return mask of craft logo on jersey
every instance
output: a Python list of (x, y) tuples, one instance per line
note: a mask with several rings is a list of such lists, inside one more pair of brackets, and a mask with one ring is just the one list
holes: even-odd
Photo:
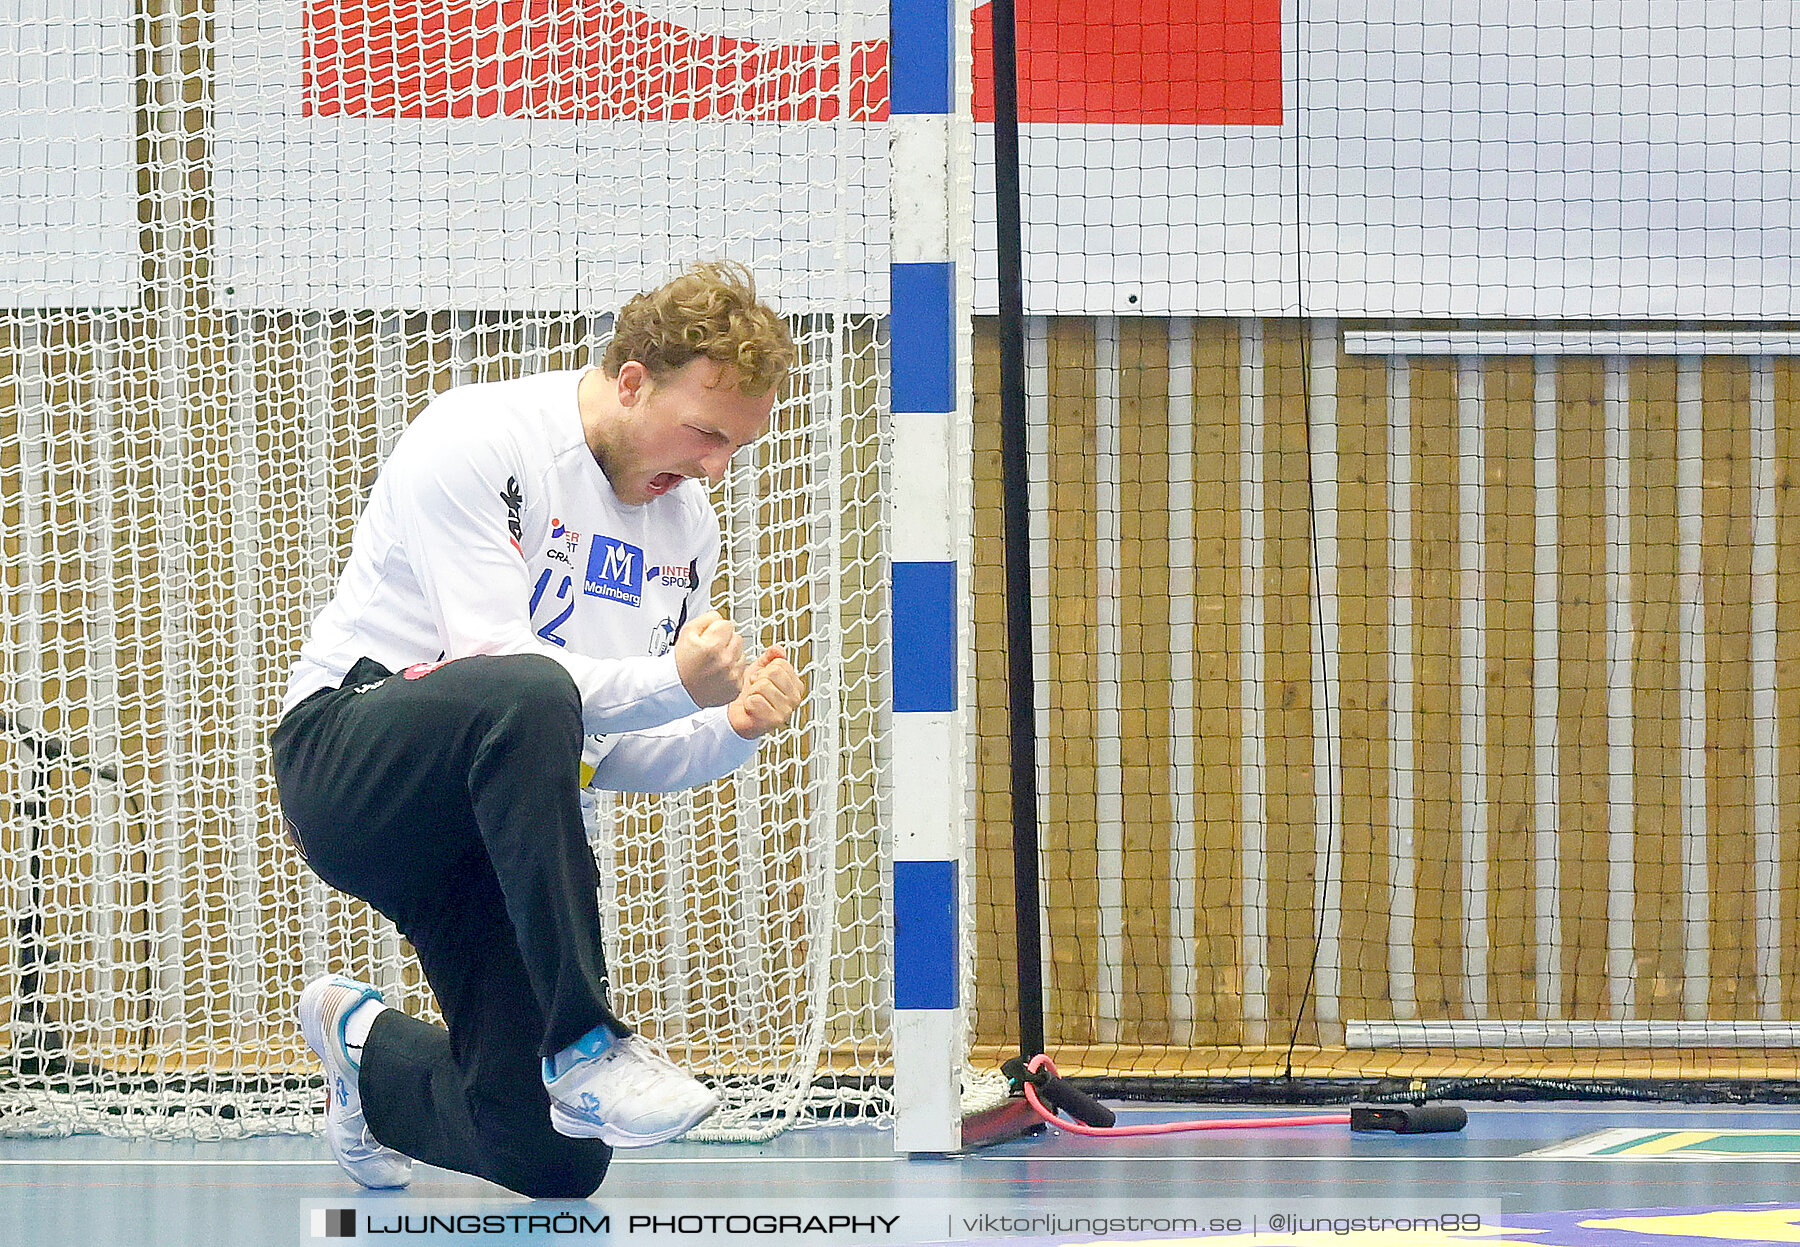
[(635, 607), (641, 603), (644, 572), (643, 553), (640, 548), (617, 539), (596, 534), (590, 551), (584, 582), (584, 593)]

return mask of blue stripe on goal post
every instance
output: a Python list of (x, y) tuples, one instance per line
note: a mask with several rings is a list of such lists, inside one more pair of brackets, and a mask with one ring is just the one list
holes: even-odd
[(950, 861), (897, 861), (894, 866), (894, 1000), (896, 1009), (951, 1010), (958, 1004), (957, 959), (943, 956), (943, 950), (957, 947), (957, 863)]
[(893, 708), (898, 713), (955, 711), (957, 705), (956, 620), (956, 564), (951, 561), (893, 563), (891, 590), (893, 649)]
[(890, 114), (946, 115), (952, 111), (952, 5), (940, 1), (919, 3), (908, 0), (893, 0), (890, 9)]
[(955, 411), (954, 268), (947, 262), (896, 263), (892, 265), (890, 329), (892, 361), (892, 401), (894, 412), (942, 413)]
[(971, 197), (972, 173), (956, 141), (958, 0), (890, 0), (890, 191), (892, 238), (888, 318), (893, 441), (890, 522), (892, 665), (894, 997), (893, 1065), (896, 1151), (907, 1153), (945, 1152), (960, 1147), (959, 1071), (962, 1037), (958, 991), (961, 918), (957, 887), (964, 835), (963, 712), (959, 698), (962, 571), (957, 560), (967, 528), (959, 484), (968, 478), (966, 439), (957, 434), (966, 365), (959, 357), (958, 251), (962, 216)]

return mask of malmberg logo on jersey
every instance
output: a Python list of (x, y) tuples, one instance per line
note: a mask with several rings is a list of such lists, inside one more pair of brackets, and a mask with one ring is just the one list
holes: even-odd
[(590, 551), (584, 582), (584, 592), (589, 595), (609, 599), (635, 608), (641, 604), (644, 570), (643, 553), (640, 548), (617, 539), (596, 535)]

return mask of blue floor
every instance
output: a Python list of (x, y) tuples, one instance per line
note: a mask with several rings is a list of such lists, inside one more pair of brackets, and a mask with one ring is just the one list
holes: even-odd
[[(992, 1214), (1131, 1209), (1199, 1216), (1289, 1209), (1450, 1211), (1466, 1205), (1514, 1218), (1574, 1209), (1664, 1209), (1800, 1201), (1800, 1160), (1556, 1158), (1531, 1153), (1609, 1129), (1800, 1131), (1800, 1110), (1752, 1107), (1472, 1105), (1465, 1132), (1438, 1136), (1353, 1135), (1342, 1125), (1095, 1141), (1054, 1132), (955, 1157), (895, 1158), (888, 1132), (856, 1125), (797, 1131), (761, 1145), (676, 1144), (619, 1158), (600, 1193), (585, 1205), (533, 1204), (465, 1176), (421, 1168), (410, 1190), (385, 1195), (361, 1191), (341, 1176), (318, 1139), (289, 1137), (218, 1143), (130, 1143), (88, 1136), (61, 1140), (0, 1140), (0, 1245), (123, 1244), (253, 1247), (319, 1242), (314, 1209), (351, 1208), (364, 1215), (362, 1238), (381, 1232), (396, 1241), (681, 1242), (1092, 1242), (1096, 1236), (997, 1232)], [(851, 1216), (853, 1228), (832, 1233), (830, 1224), (791, 1237), (733, 1233), (721, 1214)], [(1582, 1243), (1800, 1242), (1793, 1236), (1726, 1239), (1651, 1234), (1584, 1238)], [(1130, 1105), (1120, 1109), (1123, 1123), (1191, 1117), (1195, 1109)], [(640, 1235), (623, 1233), (632, 1214), (691, 1219)], [(1239, 1234), (1234, 1242), (1389, 1242), (1386, 1238), (1253, 1239)], [(1563, 1244), (1564, 1236), (1539, 1228), (1524, 1236), (1538, 1244)], [(894, 1227), (863, 1233), (862, 1218), (895, 1218)], [(1207, 1109), (1207, 1116), (1257, 1115), (1256, 1111)], [(611, 1235), (592, 1232), (604, 1211)], [(1490, 1230), (1477, 1241), (1514, 1242)]]

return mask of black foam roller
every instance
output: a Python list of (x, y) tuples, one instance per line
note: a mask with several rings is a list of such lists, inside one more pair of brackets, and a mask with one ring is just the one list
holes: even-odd
[(1433, 1104), (1427, 1105), (1369, 1106), (1352, 1106), (1350, 1128), (1356, 1132), (1388, 1132), (1408, 1134), (1461, 1132), (1467, 1122), (1467, 1112), (1458, 1105)]
[(1098, 1127), (1110, 1127), (1116, 1124), (1116, 1116), (1111, 1110), (1097, 1100), (1059, 1077), (1051, 1076), (1036, 1088), (1041, 1099), (1087, 1125)]

